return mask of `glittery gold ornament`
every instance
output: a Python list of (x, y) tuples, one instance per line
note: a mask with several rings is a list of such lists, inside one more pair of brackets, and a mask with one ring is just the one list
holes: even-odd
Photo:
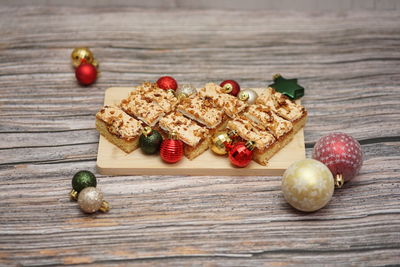
[(212, 139), (211, 150), (215, 153), (219, 155), (223, 155), (227, 154), (226, 144), (228, 144), (232, 143), (232, 138), (236, 136), (238, 132), (234, 131), (230, 131), (228, 132), (219, 132), (214, 135)]
[(91, 52), (89, 48), (85, 47), (80, 47), (74, 49), (71, 54), (72, 63), (74, 67), (78, 67), (82, 62), (84, 59), (86, 62), (87, 63), (92, 64), (94, 59), (93, 53)]
[(93, 213), (99, 210), (103, 212), (107, 212), (110, 208), (108, 202), (103, 200), (103, 193), (98, 189), (94, 187), (87, 187), (81, 191), (78, 196), (78, 203), (80, 207), (81, 210), (86, 213)]
[(304, 159), (296, 162), (289, 166), (283, 175), (282, 184), (282, 188), (284, 196), (287, 202), (295, 208), (302, 211), (310, 212), (315, 211), (325, 206), (329, 202), (332, 197), (334, 189), (334, 182), (332, 174), (328, 168), (322, 163), (316, 160), (310, 159)]
[(241, 90), (238, 95), (237, 98), (243, 101), (244, 101), (249, 104), (254, 104), (257, 98), (258, 98), (258, 94), (253, 90), (251, 89), (247, 89), (245, 90)]

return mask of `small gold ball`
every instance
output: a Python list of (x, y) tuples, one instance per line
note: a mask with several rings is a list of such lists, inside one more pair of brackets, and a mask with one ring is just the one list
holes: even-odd
[(230, 143), (232, 141), (231, 139), (226, 132), (221, 132), (217, 133), (213, 136), (212, 141), (211, 148), (213, 152), (219, 155), (223, 155), (227, 154), (227, 151), (225, 145), (226, 143)]
[(86, 62), (92, 64), (94, 59), (93, 54), (88, 47), (80, 47), (74, 49), (71, 54), (72, 63), (74, 67), (78, 67), (82, 62), (82, 60), (86, 60)]
[(302, 211), (310, 212), (315, 211), (325, 206), (329, 202), (332, 197), (334, 189), (334, 180), (331, 172), (324, 164), (316, 160), (310, 159), (304, 159), (306, 160), (301, 160), (294, 163), (287, 169), (283, 175), (282, 182), (282, 188), (284, 196), (287, 202), (295, 208)]
[(86, 213), (93, 213), (97, 211), (101, 208), (103, 201), (103, 193), (98, 189), (94, 187), (87, 187), (81, 191), (78, 196), (78, 203), (82, 211)]

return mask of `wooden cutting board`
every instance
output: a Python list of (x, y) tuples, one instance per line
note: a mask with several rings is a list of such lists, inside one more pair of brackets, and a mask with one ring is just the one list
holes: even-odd
[[(138, 149), (129, 154), (127, 154), (101, 136), (100, 136), (97, 159), (97, 166), (99, 173), (107, 175), (191, 175), (195, 176), (204, 175), (229, 175), (252, 176), (265, 176), (282, 175), (285, 169), (293, 162), (305, 158), (305, 154), (304, 133), (302, 128), (294, 137), (291, 142), (271, 158), (267, 166), (263, 166), (253, 161), (245, 168), (240, 168), (234, 167), (226, 156), (220, 156), (215, 154), (209, 149), (198, 157), (191, 161), (184, 157), (180, 162), (173, 164), (164, 163), (158, 155), (146, 155)], [(106, 90), (104, 104), (107, 105), (119, 104), (122, 99), (127, 97), (130, 92), (136, 88), (132, 87), (112, 87)], [(263, 89), (251, 88), (260, 94)]]

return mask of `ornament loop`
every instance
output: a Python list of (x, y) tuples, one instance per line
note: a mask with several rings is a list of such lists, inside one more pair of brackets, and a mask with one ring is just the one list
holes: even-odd
[(233, 138), (231, 137), (236, 137), (237, 135), (237, 131), (235, 130), (229, 130), (227, 133), (228, 137)]
[(340, 188), (342, 187), (344, 183), (344, 179), (342, 174), (337, 174), (334, 179), (335, 185), (335, 187)]

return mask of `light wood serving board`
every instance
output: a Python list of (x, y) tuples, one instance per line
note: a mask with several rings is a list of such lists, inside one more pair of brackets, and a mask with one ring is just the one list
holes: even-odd
[[(295, 161), (300, 160), (305, 158), (305, 154), (304, 133), (302, 128), (294, 137), (292, 141), (271, 158), (267, 166), (263, 166), (253, 161), (246, 168), (240, 168), (234, 167), (226, 156), (219, 156), (213, 153), (210, 149), (191, 161), (184, 157), (180, 162), (173, 164), (164, 163), (158, 155), (147, 155), (143, 153), (138, 149), (129, 154), (127, 154), (100, 135), (97, 159), (97, 167), (100, 174), (113, 175), (216, 175), (266, 176), (281, 175), (288, 166)], [(122, 99), (127, 97), (134, 87), (112, 87), (106, 90), (104, 104), (107, 105), (119, 104)], [(251, 88), (261, 94), (262, 89)]]

